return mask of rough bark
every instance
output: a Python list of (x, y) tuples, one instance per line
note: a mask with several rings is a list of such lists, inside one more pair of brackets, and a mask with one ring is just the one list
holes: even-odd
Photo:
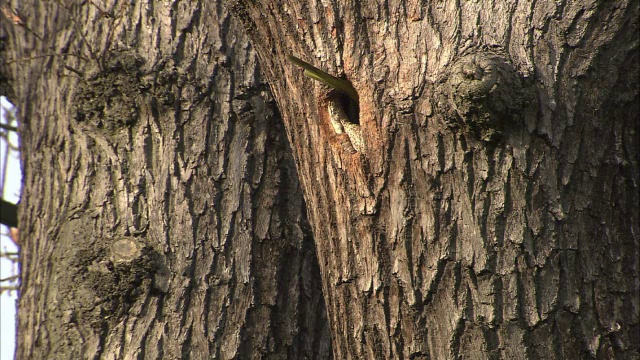
[(20, 220), (22, 274), (19, 307), (18, 359), (166, 359), (330, 358), (331, 347), (315, 252), (296, 171), (277, 108), (259, 72), (256, 57), (244, 33), (219, 2), (91, 1), (22, 1), (2, 2), (2, 80), (19, 112), (24, 181)]
[[(630, 1), (366, 1), (295, 1), (235, 0), (232, 9), (248, 31), (282, 113), (295, 158), (317, 248), (336, 359), (434, 359), (475, 358), (529, 359), (638, 358), (639, 338), (639, 210), (638, 1)], [(347, 121), (333, 92), (303, 75), (299, 68), (285, 59), (290, 53), (328, 72), (348, 78), (359, 93), (359, 135), (348, 134), (336, 125)], [(354, 142), (364, 142), (364, 149), (358, 150)]]

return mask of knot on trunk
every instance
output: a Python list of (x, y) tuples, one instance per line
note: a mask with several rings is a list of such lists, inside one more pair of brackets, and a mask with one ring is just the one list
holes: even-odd
[(477, 52), (460, 57), (448, 68), (436, 89), (436, 102), (445, 118), (446, 123), (454, 129), (459, 129), (465, 134), (469, 134), (483, 141), (489, 142), (499, 139), (506, 125), (510, 123), (515, 123), (519, 121), (523, 103), (522, 79), (516, 72), (507, 58), (503, 55), (491, 52)]
[(81, 306), (76, 310), (71, 311), (76, 315), (71, 315), (88, 324), (99, 327), (103, 325), (105, 321), (119, 321), (129, 310), (134, 303), (149, 294), (167, 293), (170, 276), (170, 272), (166, 265), (164, 256), (145, 244), (144, 239), (125, 236), (117, 239), (111, 243), (111, 239), (103, 238), (82, 246), (74, 253), (70, 263), (75, 275), (74, 281), (76, 285), (73, 295), (68, 295), (77, 298)]
[(119, 266), (124, 269), (130, 269), (129, 272), (135, 273), (132, 279), (139, 279), (144, 277), (153, 279), (152, 285), (153, 289), (165, 293), (168, 288), (169, 273), (164, 262), (164, 257), (137, 239), (132, 237), (123, 237), (112, 243), (109, 260), (115, 267)]
[(73, 108), (74, 118), (78, 123), (82, 123), (99, 131), (110, 134), (119, 129), (130, 127), (138, 121), (140, 108), (144, 95), (150, 87), (141, 81), (142, 73), (139, 67), (144, 63), (141, 59), (130, 53), (125, 52), (110, 54), (104, 65), (100, 67), (96, 65), (92, 70), (94, 74), (81, 81), (73, 100)]

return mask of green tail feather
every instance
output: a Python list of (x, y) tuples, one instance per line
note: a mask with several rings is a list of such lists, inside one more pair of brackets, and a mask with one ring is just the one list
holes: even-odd
[(305, 69), (304, 74), (305, 75), (326, 85), (343, 93), (356, 103), (359, 103), (359, 98), (357, 92), (350, 82), (346, 80), (338, 78), (327, 73), (300, 59), (292, 55), (287, 55), (287, 59), (293, 63)]

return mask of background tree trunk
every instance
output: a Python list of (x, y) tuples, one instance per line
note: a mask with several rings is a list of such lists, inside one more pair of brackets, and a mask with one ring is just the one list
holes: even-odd
[[(370, 1), (240, 1), (235, 1), (232, 10), (247, 28), (280, 108), (297, 165), (317, 249), (336, 359), (426, 359), (473, 358), (532, 359), (637, 358), (639, 333), (638, 254), (639, 214), (638, 1), (482, 1), (448, 2), (408, 0)], [(359, 94), (359, 125), (350, 134), (341, 128), (349, 119), (334, 108), (344, 106), (345, 100), (302, 74), (302, 70), (285, 59), (290, 53), (329, 72), (350, 79)]]
[(24, 186), (20, 215), (22, 281), (19, 305), (18, 359), (170, 359), (331, 358), (329, 331), (321, 290), (316, 255), (293, 160), (276, 106), (261, 76), (251, 47), (242, 31), (220, 3), (208, 1), (183, 2), (15, 1), (1, 3), (3, 92), (19, 107)]

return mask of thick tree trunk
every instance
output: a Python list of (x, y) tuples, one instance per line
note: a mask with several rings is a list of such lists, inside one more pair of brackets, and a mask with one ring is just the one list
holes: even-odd
[[(405, 1), (240, 1), (235, 1), (232, 9), (248, 30), (280, 108), (295, 157), (315, 239), (336, 359), (422, 359), (475, 358), (529, 359), (638, 358), (639, 334), (638, 258), (639, 210), (638, 1), (467, 1), (463, 2)], [(359, 124), (336, 109), (349, 101), (303, 75), (301, 69), (286, 60), (289, 53), (336, 75), (345, 74), (359, 94)]]
[(296, 171), (280, 117), (267, 86), (262, 81), (251, 46), (241, 30), (220, 3), (205, 1), (174, 2), (30, 1), (1, 2), (2, 60), (3, 90), (19, 108), (21, 143), (24, 165), (24, 190), (20, 214), (22, 280), (19, 307), (18, 359), (169, 359), (330, 358), (332, 352), (315, 251)]

